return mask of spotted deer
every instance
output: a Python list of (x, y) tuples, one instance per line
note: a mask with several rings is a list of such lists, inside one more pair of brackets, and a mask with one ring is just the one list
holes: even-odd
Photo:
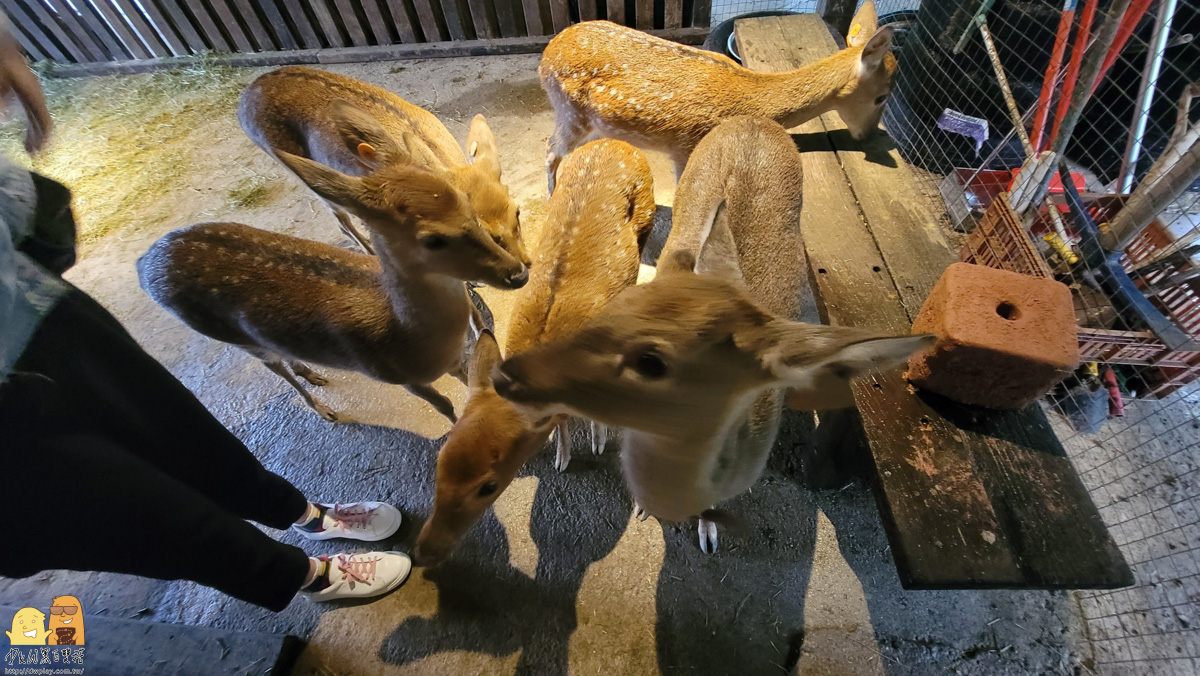
[[(502, 180), (500, 159), (494, 135), (481, 114), (473, 117), (466, 142), (471, 163), (444, 124), (433, 114), (380, 87), (342, 75), (300, 66), (288, 66), (266, 73), (248, 85), (241, 98), (237, 115), (244, 131), (261, 149), (277, 159), (280, 152), (306, 157), (350, 175), (363, 176), (382, 167), (400, 164), (412, 165), (440, 173), (450, 183), (467, 195), (485, 231), (501, 246), (528, 266), (529, 259), (521, 238), (519, 209)], [(327, 200), (344, 233), (372, 254), (371, 242), (352, 225), (348, 211)]]
[(563, 156), (590, 138), (605, 137), (622, 139), (642, 148), (665, 152), (674, 160), (677, 179), (698, 142), (722, 120), (737, 115), (765, 116), (791, 128), (828, 111), (836, 109), (856, 140), (876, 130), (897, 70), (897, 61), (891, 54), (892, 28), (878, 29), (874, 3), (868, 0), (854, 17), (847, 40), (849, 47), (810, 65), (779, 74), (751, 71), (725, 56), (653, 37), (636, 30), (604, 21), (583, 22), (563, 30), (547, 45), (539, 66), (539, 76), (555, 114), (555, 128), (548, 142), (547, 171), (550, 193), (554, 190), (556, 170)]
[(624, 429), (621, 468), (635, 500), (646, 513), (674, 522), (699, 516), (700, 545), (707, 552), (716, 551), (717, 533), (709, 509), (749, 489), (761, 475), (777, 432), (785, 388), (795, 388), (795, 400), (814, 410), (852, 405), (848, 381), (859, 373), (901, 365), (911, 353), (932, 343), (929, 336), (886, 337), (868, 330), (797, 323), (800, 296), (807, 283), (806, 257), (800, 231), (802, 161), (791, 138), (780, 125), (762, 118), (734, 118), (716, 127), (697, 147), (677, 188), (672, 229), (653, 282), (626, 289), (578, 331), (507, 358), (493, 375), (499, 395), (531, 409), (568, 411)]
[(306, 363), (360, 372), (383, 382), (402, 385), (452, 421), (456, 420), (451, 402), (429, 384), (444, 374), (458, 370), (472, 308), (463, 281), (476, 281), (504, 289), (518, 289), (528, 280), (528, 268), (484, 233), (466, 196), (437, 173), (407, 165), (389, 165), (365, 177), (349, 176), (311, 160), (279, 152), (279, 159), (324, 198), (364, 220), (378, 256), (365, 255), (330, 245), (231, 223), (203, 223), (172, 231), (154, 243), (137, 263), (141, 287), (159, 304), (198, 332), (248, 351), (297, 390), (308, 405), (330, 422), (339, 417), (305, 390), (287, 368), (316, 387), (325, 383)]
[[(587, 144), (572, 153), (564, 164), (562, 186), (550, 199), (548, 218), (534, 251), (535, 263), (529, 284), (520, 291), (511, 318), (505, 352), (511, 355), (577, 330), (616, 294), (637, 281), (641, 248), (653, 224), (655, 210), (651, 169), (643, 153), (620, 141), (604, 140)], [(557, 469), (564, 470), (571, 455), (565, 415), (529, 415), (495, 393), (490, 374), (501, 359), (500, 349), (490, 334), (484, 333), (476, 344), (469, 371), (469, 397), (462, 417), (451, 431), (438, 456), (435, 499), (432, 514), (419, 535), (416, 560), (428, 566), (444, 560), (464, 534), (509, 485), (520, 468), (558, 428)], [(593, 452), (601, 452), (605, 439), (593, 426)]]

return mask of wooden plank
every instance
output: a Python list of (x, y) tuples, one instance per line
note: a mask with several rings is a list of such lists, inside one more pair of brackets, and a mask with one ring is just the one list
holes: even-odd
[[(873, 459), (873, 483), (901, 581), (906, 588), (1019, 587), (1066, 588), (1123, 586), (1133, 578), (1104, 527), (1094, 506), (1037, 406), (1018, 413), (995, 414), (957, 405), (927, 394), (914, 394), (898, 372), (856, 381), (854, 391)], [(804, 236), (817, 281), (817, 293), (830, 323), (868, 326), (898, 333), (909, 331), (912, 306), (920, 303), (951, 257), (933, 223), (918, 209), (902, 205), (907, 168), (884, 148), (853, 144), (834, 113), (804, 124), (798, 140), (804, 152), (805, 198), (802, 214)], [(740, 20), (735, 31), (746, 65), (761, 70), (786, 70), (821, 58), (835, 49), (824, 23), (812, 16)]]
[(106, 21), (93, 5), (86, 0), (80, 0), (75, 5), (78, 11), (79, 16), (90, 31), (101, 43), (105, 47), (110, 59), (116, 59), (131, 58), (132, 56), (112, 32), (108, 26)]
[(86, 53), (88, 57), (85, 61), (106, 61), (109, 57), (104, 48), (84, 25), (65, 0), (47, 0), (56, 15)]
[(255, 52), (255, 50), (249, 38), (243, 30), (237, 19), (236, 14), (226, 0), (209, 0), (217, 18), (227, 32), (237, 51), (245, 53)]
[[(442, 39), (432, 4), (436, 0), (412, 0), (414, 8), (418, 17), (420, 27), (425, 42), (436, 42)], [(450, 0), (443, 2), (443, 6), (449, 4)]]
[(20, 24), (13, 23), (13, 34), (22, 48), (29, 56), (33, 61), (42, 61), (49, 60), (49, 57), (42, 51), (38, 42), (27, 35)]
[[(468, 5), (477, 38), (496, 38), (498, 37), (496, 28), (490, 22), (487, 10), (487, 6), (485, 0), (468, 0)], [(566, 0), (551, 0), (552, 4), (557, 1), (563, 3), (565, 10), (565, 4)]]
[(155, 31), (160, 39), (175, 57), (189, 54), (190, 52), (163, 13), (153, 0), (140, 0), (139, 5), (145, 13), (151, 30)]
[(447, 32), (449, 33), (449, 39), (458, 41), (471, 39), (467, 30), (467, 23), (463, 17), (462, 4), (457, 0), (441, 0), (440, 5), (445, 19)]
[(540, 4), (538, 0), (522, 0), (527, 35), (532, 36), (537, 36), (545, 34), (546, 30), (542, 20)]
[(199, 26), (201, 33), (211, 44), (214, 50), (220, 52), (235, 52), (234, 48), (219, 29), (213, 17), (202, 0), (185, 0)]
[(376, 0), (361, 0), (361, 4), (366, 20), (366, 24), (364, 28), (374, 35), (374, 44), (385, 45), (393, 43), (390, 33), (387, 29), (387, 24), (383, 18), (383, 15)]
[(151, 58), (151, 54), (135, 35), (110, 0), (82, 0), (86, 2), (90, 2), (123, 46), (125, 51), (133, 58)]
[(692, 27), (701, 28), (709, 28), (711, 21), (711, 4), (712, 0), (695, 0), (693, 7)]
[(682, 26), (683, 12), (683, 0), (665, 0), (664, 13), (664, 29), (680, 28)]
[(521, 0), (494, 0), (493, 5), (495, 10), (500, 36), (505, 38), (518, 37), (520, 34), (517, 24), (517, 20), (515, 3)]
[(66, 62), (71, 60), (55, 43), (51, 37), (40, 27), (25, 7), (15, 0), (3, 0), (2, 4), (13, 24), (19, 27), (24, 33), (25, 40), (21, 41), (31, 55), (39, 59), (47, 58), (55, 61)]
[(558, 33), (567, 27), (570, 23), (570, 18), (567, 0), (549, 0), (549, 5), (553, 30), (554, 33)]
[(32, 13), (40, 22), (57, 40), (70, 56), (71, 61), (80, 62), (91, 61), (90, 55), (78, 44), (72, 38), (63, 28), (63, 24), (56, 19), (39, 0), (28, 0), (22, 3), (28, 12)]
[(283, 0), (283, 9), (291, 20), (296, 29), (300, 46), (309, 49), (316, 49), (322, 46), (316, 30), (301, 5), (300, 0)]
[(162, 8), (170, 18), (176, 30), (186, 44), (190, 53), (198, 53), (208, 48), (189, 18), (178, 0), (158, 0)]
[(300, 48), (300, 42), (293, 35), (280, 9), (273, 0), (256, 0), (256, 4), (262, 11), (265, 17), (268, 31), (274, 36), (275, 42), (279, 49), (286, 50), (292, 50)]
[(334, 21), (326, 0), (311, 0), (310, 8), (311, 7), (325, 37), (327, 44), (331, 47), (342, 47), (346, 46), (346, 41)]
[(654, 0), (636, 0), (635, 5), (636, 28), (640, 30), (648, 30), (654, 28)]
[(580, 21), (589, 21), (597, 19), (597, 9), (595, 0), (577, 0), (577, 3)]
[(234, 8), (241, 19), (240, 25), (244, 26), (246, 32), (255, 44), (255, 51), (276, 51), (276, 46), (270, 34), (262, 23), (249, 0), (232, 0)]
[(623, 0), (607, 0), (607, 20), (621, 25), (625, 25), (625, 5)]
[(389, 13), (392, 18), (392, 22), (396, 29), (402, 43), (412, 43), (420, 41), (411, 19), (402, 1), (400, 0), (386, 0)]
[(334, 0), (334, 4), (338, 11), (346, 30), (352, 44), (356, 46), (364, 46), (370, 44), (366, 33), (363, 29), (354, 10), (351, 0)]
[(129, 25), (138, 36), (153, 56), (163, 57), (172, 55), (170, 49), (147, 20), (141, 8), (131, 0), (113, 0), (119, 7)]

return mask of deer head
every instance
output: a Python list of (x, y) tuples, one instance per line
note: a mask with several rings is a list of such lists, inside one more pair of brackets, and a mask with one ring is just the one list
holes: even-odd
[(278, 151), (279, 159), (319, 196), (346, 209), (363, 220), (369, 227), (379, 255), (386, 252), (408, 269), (449, 276), (467, 281), (477, 281), (502, 289), (518, 289), (528, 281), (528, 268), (485, 233), (467, 196), (436, 173), (419, 167), (401, 164), (383, 166), (373, 173), (363, 177), (349, 176), (317, 162)]
[(851, 60), (852, 75), (835, 100), (834, 106), (853, 138), (863, 140), (878, 127), (887, 98), (890, 94), (898, 68), (897, 60), (891, 53), (893, 30), (890, 26), (879, 30), (874, 2), (867, 0), (853, 17), (847, 37), (848, 49), (844, 51)]
[(736, 279), (694, 273), (695, 258), (682, 250), (661, 264), (655, 281), (623, 291), (578, 333), (525, 351), (503, 362), (495, 375), (495, 388), (501, 396), (528, 407), (551, 410), (558, 406), (604, 423), (660, 435), (689, 436), (720, 425), (748, 406), (754, 395), (766, 388), (789, 387), (798, 391), (814, 410), (850, 405), (849, 380), (857, 374), (901, 365), (914, 352), (932, 344), (933, 338), (927, 335), (888, 337), (859, 329), (806, 324), (777, 318), (759, 308)]
[(451, 431), (438, 456), (436, 475), (436, 490), (433, 511), (419, 534), (415, 554), (418, 565), (433, 566), (447, 558), (465, 533), (507, 488), (522, 465), (543, 446), (553, 426), (552, 418), (533, 425), (509, 402), (501, 398), (495, 391), (490, 374), (501, 359), (500, 350), (490, 331), (483, 331), (475, 347), (469, 367), (469, 397), (462, 415)]

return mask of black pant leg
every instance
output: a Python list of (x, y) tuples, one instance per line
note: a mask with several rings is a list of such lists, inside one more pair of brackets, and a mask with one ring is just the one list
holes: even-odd
[(84, 428), (98, 430), (131, 452), (241, 517), (283, 530), (304, 514), (308, 500), (285, 479), (266, 470), (246, 447), (208, 412), (192, 393), (143, 350), (110, 313), (84, 293), (73, 289), (45, 319), (16, 365), (17, 372), (38, 374), (54, 382), (56, 399), (53, 406), (81, 420)]
[(0, 494), (7, 505), (29, 515), (24, 527), (0, 539), (0, 575), (24, 577), (46, 569), (95, 570), (172, 580), (187, 579), (278, 612), (288, 605), (307, 577), (309, 561), (303, 550), (276, 541), (184, 483), (154, 467), (111, 440), (92, 434), (26, 436), (3, 452), (4, 472), (0, 472)]

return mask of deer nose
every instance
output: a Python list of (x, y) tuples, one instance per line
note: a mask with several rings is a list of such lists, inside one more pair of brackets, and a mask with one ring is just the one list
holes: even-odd
[(493, 386), (497, 393), (502, 397), (506, 398), (521, 391), (521, 385), (513, 379), (510, 365), (503, 363), (496, 366), (492, 373)]
[(519, 271), (509, 276), (506, 281), (510, 289), (518, 289), (523, 287), (528, 282), (529, 276), (529, 268), (523, 264)]

